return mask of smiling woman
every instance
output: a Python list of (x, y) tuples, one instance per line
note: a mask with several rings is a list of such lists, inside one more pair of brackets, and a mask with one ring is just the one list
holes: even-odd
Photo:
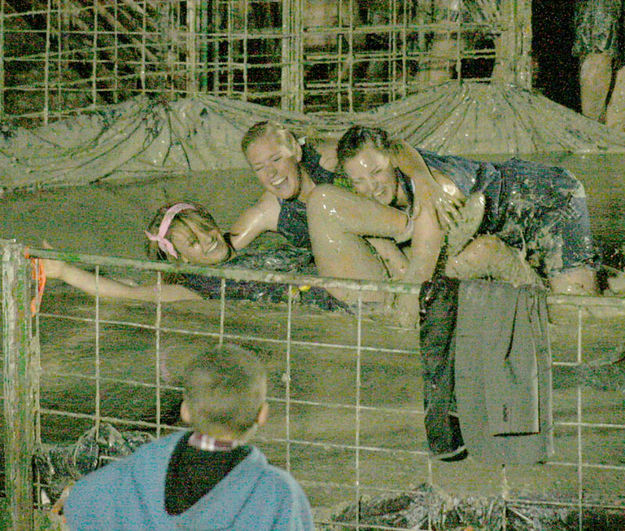
[(307, 198), (316, 185), (324, 183), (333, 183), (336, 177), (334, 172), (336, 165), (336, 141), (330, 139), (298, 140), (290, 131), (278, 124), (267, 120), (254, 124), (244, 135), (241, 142), (241, 148), (265, 191), (255, 204), (244, 212), (231, 228), (231, 242), (235, 249), (244, 248), (263, 232), (270, 231), (278, 232), (296, 247), (310, 248), (306, 211)]
[[(214, 265), (225, 261), (231, 256), (231, 249), (209, 213), (199, 205), (186, 202), (179, 202), (159, 209), (145, 233), (148, 239), (147, 251), (150, 258), (165, 261), (191, 263), (201, 265)], [(202, 299), (201, 295), (195, 290), (185, 285), (190, 283), (184, 276), (175, 279), (175, 282), (166, 282), (158, 288), (155, 284), (149, 285), (132, 285), (104, 277), (97, 277), (92, 273), (61, 261), (44, 260), (44, 266), (47, 277), (59, 279), (89, 294), (108, 298), (138, 300), (152, 302)]]
[[(310, 251), (291, 247), (260, 250), (249, 250), (237, 254), (229, 243), (229, 235), (222, 233), (209, 212), (199, 204), (188, 202), (180, 202), (160, 207), (146, 231), (148, 257), (154, 260), (207, 266), (223, 264), (231, 268), (257, 269), (288, 272), (310, 275), (316, 274)], [(59, 279), (91, 295), (112, 299), (140, 300), (146, 302), (214, 299), (222, 297), (222, 281), (219, 277), (188, 273), (165, 274), (162, 284), (132, 285), (102, 276), (97, 277), (92, 273), (61, 261), (43, 260), (47, 278)], [(225, 283), (225, 298), (232, 300), (249, 300), (276, 303), (284, 301), (289, 297), (289, 285), (282, 283), (272, 283), (252, 281), (238, 281), (227, 279)], [(345, 307), (322, 288), (312, 287), (307, 291), (298, 294), (300, 302), (331, 310)]]
[[(524, 271), (520, 284), (540, 275), (555, 292), (594, 294), (597, 290), (595, 272), (597, 265), (584, 189), (581, 183), (567, 170), (515, 159), (495, 164), (408, 148), (403, 142), (393, 139), (382, 129), (354, 126), (345, 133), (338, 143), (338, 161), (358, 194), (353, 194), (328, 187), (317, 187), (309, 197), (309, 219), (313, 251), (320, 274), (369, 280), (383, 279), (389, 276), (408, 282), (420, 283), (428, 281), (439, 271), (463, 278), (478, 278), (482, 276), (504, 280), (510, 272)], [(477, 217), (465, 227), (470, 229), (453, 253), (449, 252), (452, 230), (458, 225), (442, 218), (432, 181), (449, 197), (476, 210)], [(385, 237), (396, 254), (403, 255), (396, 243), (411, 241), (404, 258), (405, 265), (397, 276), (386, 270), (384, 254), (362, 242), (368, 236)], [(401, 311), (408, 316), (416, 309), (407, 303), (401, 305)], [(338, 298), (345, 298), (345, 294), (335, 293)]]
[(148, 240), (148, 256), (153, 259), (160, 260), (169, 260), (176, 259), (183, 262), (201, 265), (214, 265), (228, 260), (232, 254), (232, 250), (210, 213), (197, 203), (180, 203), (162, 206), (157, 212), (152, 220), (146, 233)]

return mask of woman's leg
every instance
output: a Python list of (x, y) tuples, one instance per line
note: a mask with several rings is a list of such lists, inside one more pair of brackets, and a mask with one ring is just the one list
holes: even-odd
[(586, 267), (580, 267), (578, 268), (555, 274), (549, 277), (549, 282), (551, 290), (555, 293), (578, 295), (599, 295), (599, 291), (596, 277), (596, 273), (592, 268)]
[(457, 255), (448, 259), (445, 268), (445, 274), (451, 277), (463, 279), (489, 278), (511, 283), (515, 285), (529, 284), (536, 285), (543, 285), (538, 275), (522, 256), (520, 252), (506, 244), (496, 236), (490, 235), (484, 235), (476, 238)]
[[(320, 275), (325, 276), (365, 280), (384, 280), (389, 277), (381, 259), (362, 236), (396, 238), (405, 231), (408, 216), (399, 210), (331, 185), (318, 185), (312, 192), (307, 201), (307, 210), (309, 229), (315, 261)], [(348, 290), (329, 288), (330, 293), (339, 299), (349, 303), (356, 302), (359, 293)], [(366, 302), (385, 302), (387, 298), (384, 292), (362, 291), (362, 300)]]

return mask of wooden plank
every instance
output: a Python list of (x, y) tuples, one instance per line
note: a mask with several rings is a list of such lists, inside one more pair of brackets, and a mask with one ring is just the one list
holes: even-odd
[(30, 293), (30, 265), (24, 254), (24, 247), (14, 242), (2, 241), (2, 279), (4, 368), (3, 381), (5, 430), (4, 428), (5, 483), (9, 529), (20, 531), (29, 531), (34, 529), (32, 458), (34, 449), (34, 398), (31, 359), (31, 332)]

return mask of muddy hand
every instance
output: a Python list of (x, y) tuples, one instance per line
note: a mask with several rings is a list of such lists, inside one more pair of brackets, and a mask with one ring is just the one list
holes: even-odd
[(396, 243), (403, 243), (411, 240), (414, 234), (415, 220), (419, 215), (421, 210), (421, 205), (415, 201), (411, 215), (406, 214), (407, 219), (405, 228), (403, 229), (402, 233), (398, 234), (394, 239)]
[(447, 228), (457, 221), (461, 217), (460, 210), (463, 205), (463, 201), (441, 190), (438, 194), (433, 195), (432, 199), (434, 204), (435, 209), (439, 223), (442, 228)]

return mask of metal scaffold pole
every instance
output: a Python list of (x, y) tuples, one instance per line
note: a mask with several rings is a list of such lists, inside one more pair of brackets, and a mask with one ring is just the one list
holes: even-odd
[(283, 0), (282, 10), (282, 88), (281, 109), (290, 111), (303, 112), (303, 47), (302, 0)]

